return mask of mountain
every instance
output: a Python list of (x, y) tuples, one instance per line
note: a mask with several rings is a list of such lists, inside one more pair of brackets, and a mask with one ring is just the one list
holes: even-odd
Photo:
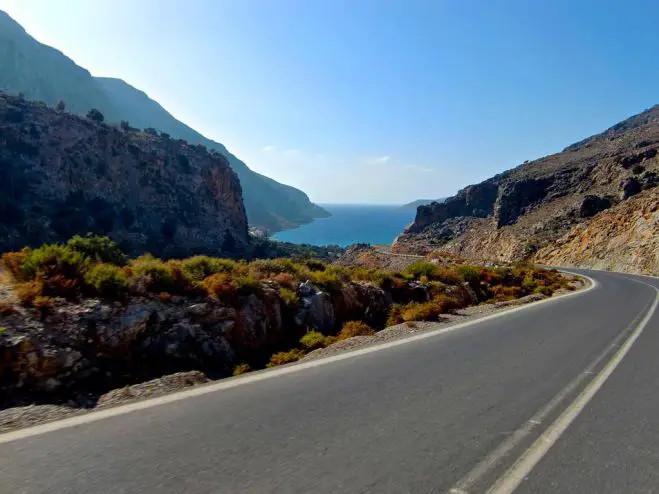
[(83, 116), (92, 108), (100, 110), (109, 122), (128, 121), (132, 127), (153, 128), (193, 144), (201, 144), (224, 155), (240, 179), (247, 213), (250, 225), (273, 231), (286, 229), (310, 222), (316, 218), (329, 216), (328, 212), (311, 202), (304, 192), (254, 172), (222, 145), (205, 137), (175, 118), (143, 92), (118, 79), (94, 77), (59, 51), (40, 43), (26, 33), (24, 29), (5, 13), (0, 10), (0, 90), (14, 94), (23, 93), (26, 98), (54, 105), (61, 99), (66, 103), (67, 110)]
[(405, 204), (401, 206), (401, 209), (412, 210), (412, 209), (416, 210), (419, 206), (423, 206), (431, 204), (435, 202), (439, 203), (443, 202), (446, 198), (440, 198), (438, 199), (419, 199)]
[(562, 152), (529, 162), (460, 191), (443, 203), (418, 207), (414, 223), (396, 240), (394, 251), (409, 252), (447, 251), (468, 258), (482, 258), (486, 252), (488, 257), (506, 261), (525, 260), (563, 266), (590, 266), (638, 273), (659, 272), (659, 210), (659, 158), (659, 105), (615, 125), (603, 132), (567, 147)]
[(0, 93), (0, 251), (15, 250), (48, 242), (65, 240), (76, 234), (88, 232), (110, 236), (134, 256), (147, 251), (159, 256), (179, 257), (202, 253), (241, 254), (248, 244), (247, 219), (242, 199), (240, 182), (224, 156), (184, 142), (146, 132), (125, 129), (51, 108), (40, 102), (32, 102)]

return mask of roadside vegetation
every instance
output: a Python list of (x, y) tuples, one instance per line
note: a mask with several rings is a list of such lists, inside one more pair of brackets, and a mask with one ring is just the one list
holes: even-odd
[[(349, 285), (369, 284), (383, 290), (390, 303), (380, 326), (372, 327), (365, 321), (337, 321), (336, 328), (325, 334), (310, 327), (298, 341), (287, 341), (284, 348), (274, 348), (266, 364), (270, 367), (289, 363), (300, 359), (309, 352), (355, 336), (370, 336), (387, 325), (439, 320), (442, 315), (471, 305), (517, 299), (535, 293), (550, 295), (560, 289), (570, 289), (568, 281), (557, 272), (521, 265), (491, 268), (461, 264), (452, 267), (440, 266), (428, 260), (414, 262), (401, 272), (391, 272), (374, 268), (348, 267), (330, 264), (319, 260), (282, 258), (242, 261), (204, 256), (164, 261), (147, 254), (131, 260), (108, 237), (76, 236), (64, 244), (51, 244), (3, 254), (2, 259), (5, 271), (10, 274), (14, 292), (22, 305), (42, 319), (46, 318), (53, 312), (57, 298), (75, 301), (88, 297), (106, 299), (122, 304), (136, 297), (152, 298), (168, 304), (174, 296), (212, 300), (223, 305), (238, 307), (240, 301), (251, 294), (263, 298), (265, 290), (276, 291), (281, 308), (293, 315), (302, 305), (300, 285), (308, 281), (334, 298), (340, 298)], [(233, 374), (241, 374), (258, 367), (258, 362), (252, 361), (236, 365)], [(16, 308), (4, 301), (0, 306), (0, 316), (13, 314)]]

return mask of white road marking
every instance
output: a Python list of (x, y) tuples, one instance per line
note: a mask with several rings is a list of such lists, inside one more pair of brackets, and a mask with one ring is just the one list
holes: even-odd
[(473, 320), (396, 340), (310, 361), (293, 364), (279, 368), (256, 371), (243, 376), (225, 379), (213, 384), (205, 385), (155, 398), (85, 414), (6, 433), (0, 434), (0, 444), (6, 443), (54, 431), (97, 421), (182, 400), (281, 376), (368, 354), (451, 332), (479, 324), (483, 322), (508, 316), (517, 312), (531, 309), (570, 297), (583, 295), (599, 286), (598, 282), (586, 275), (578, 275), (590, 281), (590, 285), (583, 289), (499, 312)]
[(574, 421), (612, 374), (627, 354), (641, 334), (654, 314), (659, 303), (659, 289), (647, 283), (631, 279), (635, 281), (646, 285), (654, 289), (656, 293), (653, 303), (643, 319), (625, 341), (620, 348), (598, 374), (564, 411), (545, 431), (494, 484), (487, 492), (491, 494), (511, 494), (531, 472), (538, 463)]
[(646, 314), (652, 307), (645, 306), (626, 328), (618, 334), (614, 340), (582, 371), (537, 412), (473, 468), (454, 485), (453, 490), (466, 493), (489, 472), (501, 462), (509, 452), (516, 447), (539, 425), (573, 392), (586, 380), (588, 376), (594, 374), (593, 369), (597, 368), (607, 356), (611, 354), (623, 339), (627, 337), (634, 328), (641, 316)]

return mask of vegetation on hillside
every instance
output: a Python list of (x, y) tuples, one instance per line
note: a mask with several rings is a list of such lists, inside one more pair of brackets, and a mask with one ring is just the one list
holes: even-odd
[[(148, 254), (129, 260), (109, 237), (75, 236), (64, 244), (51, 244), (3, 254), (2, 259), (5, 269), (11, 276), (15, 292), (21, 303), (43, 318), (52, 312), (56, 296), (75, 301), (87, 297), (97, 297), (123, 303), (135, 297), (149, 297), (168, 303), (174, 295), (209, 299), (230, 306), (238, 307), (241, 300), (250, 295), (265, 297), (265, 291), (275, 289), (282, 308), (294, 314), (302, 304), (300, 285), (307, 281), (329, 293), (331, 297), (344, 297), (343, 291), (360, 284), (379, 287), (392, 302), (387, 325), (420, 320), (433, 321), (450, 312), (477, 303), (510, 300), (534, 293), (550, 295), (556, 290), (569, 288), (568, 281), (557, 272), (523, 266), (492, 268), (464, 265), (448, 268), (423, 260), (415, 262), (402, 272), (333, 265), (318, 260), (285, 258), (242, 261), (204, 256), (164, 261)], [(293, 348), (289, 346), (271, 356), (269, 366), (281, 365), (300, 359), (308, 352), (351, 337), (371, 335), (385, 326), (371, 327), (364, 321), (339, 321), (341, 325), (328, 334), (310, 329)], [(258, 363), (236, 367), (235, 373), (245, 372)], [(13, 308), (3, 305), (1, 313), (10, 313)]]

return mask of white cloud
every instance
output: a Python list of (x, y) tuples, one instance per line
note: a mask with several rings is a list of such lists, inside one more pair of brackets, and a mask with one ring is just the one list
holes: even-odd
[(268, 153), (274, 152), (276, 151), (276, 147), (272, 145), (267, 145), (262, 148), (262, 150), (263, 152)]
[(372, 156), (370, 157), (366, 157), (362, 160), (364, 164), (371, 165), (385, 164), (391, 161), (391, 157), (389, 156)]

